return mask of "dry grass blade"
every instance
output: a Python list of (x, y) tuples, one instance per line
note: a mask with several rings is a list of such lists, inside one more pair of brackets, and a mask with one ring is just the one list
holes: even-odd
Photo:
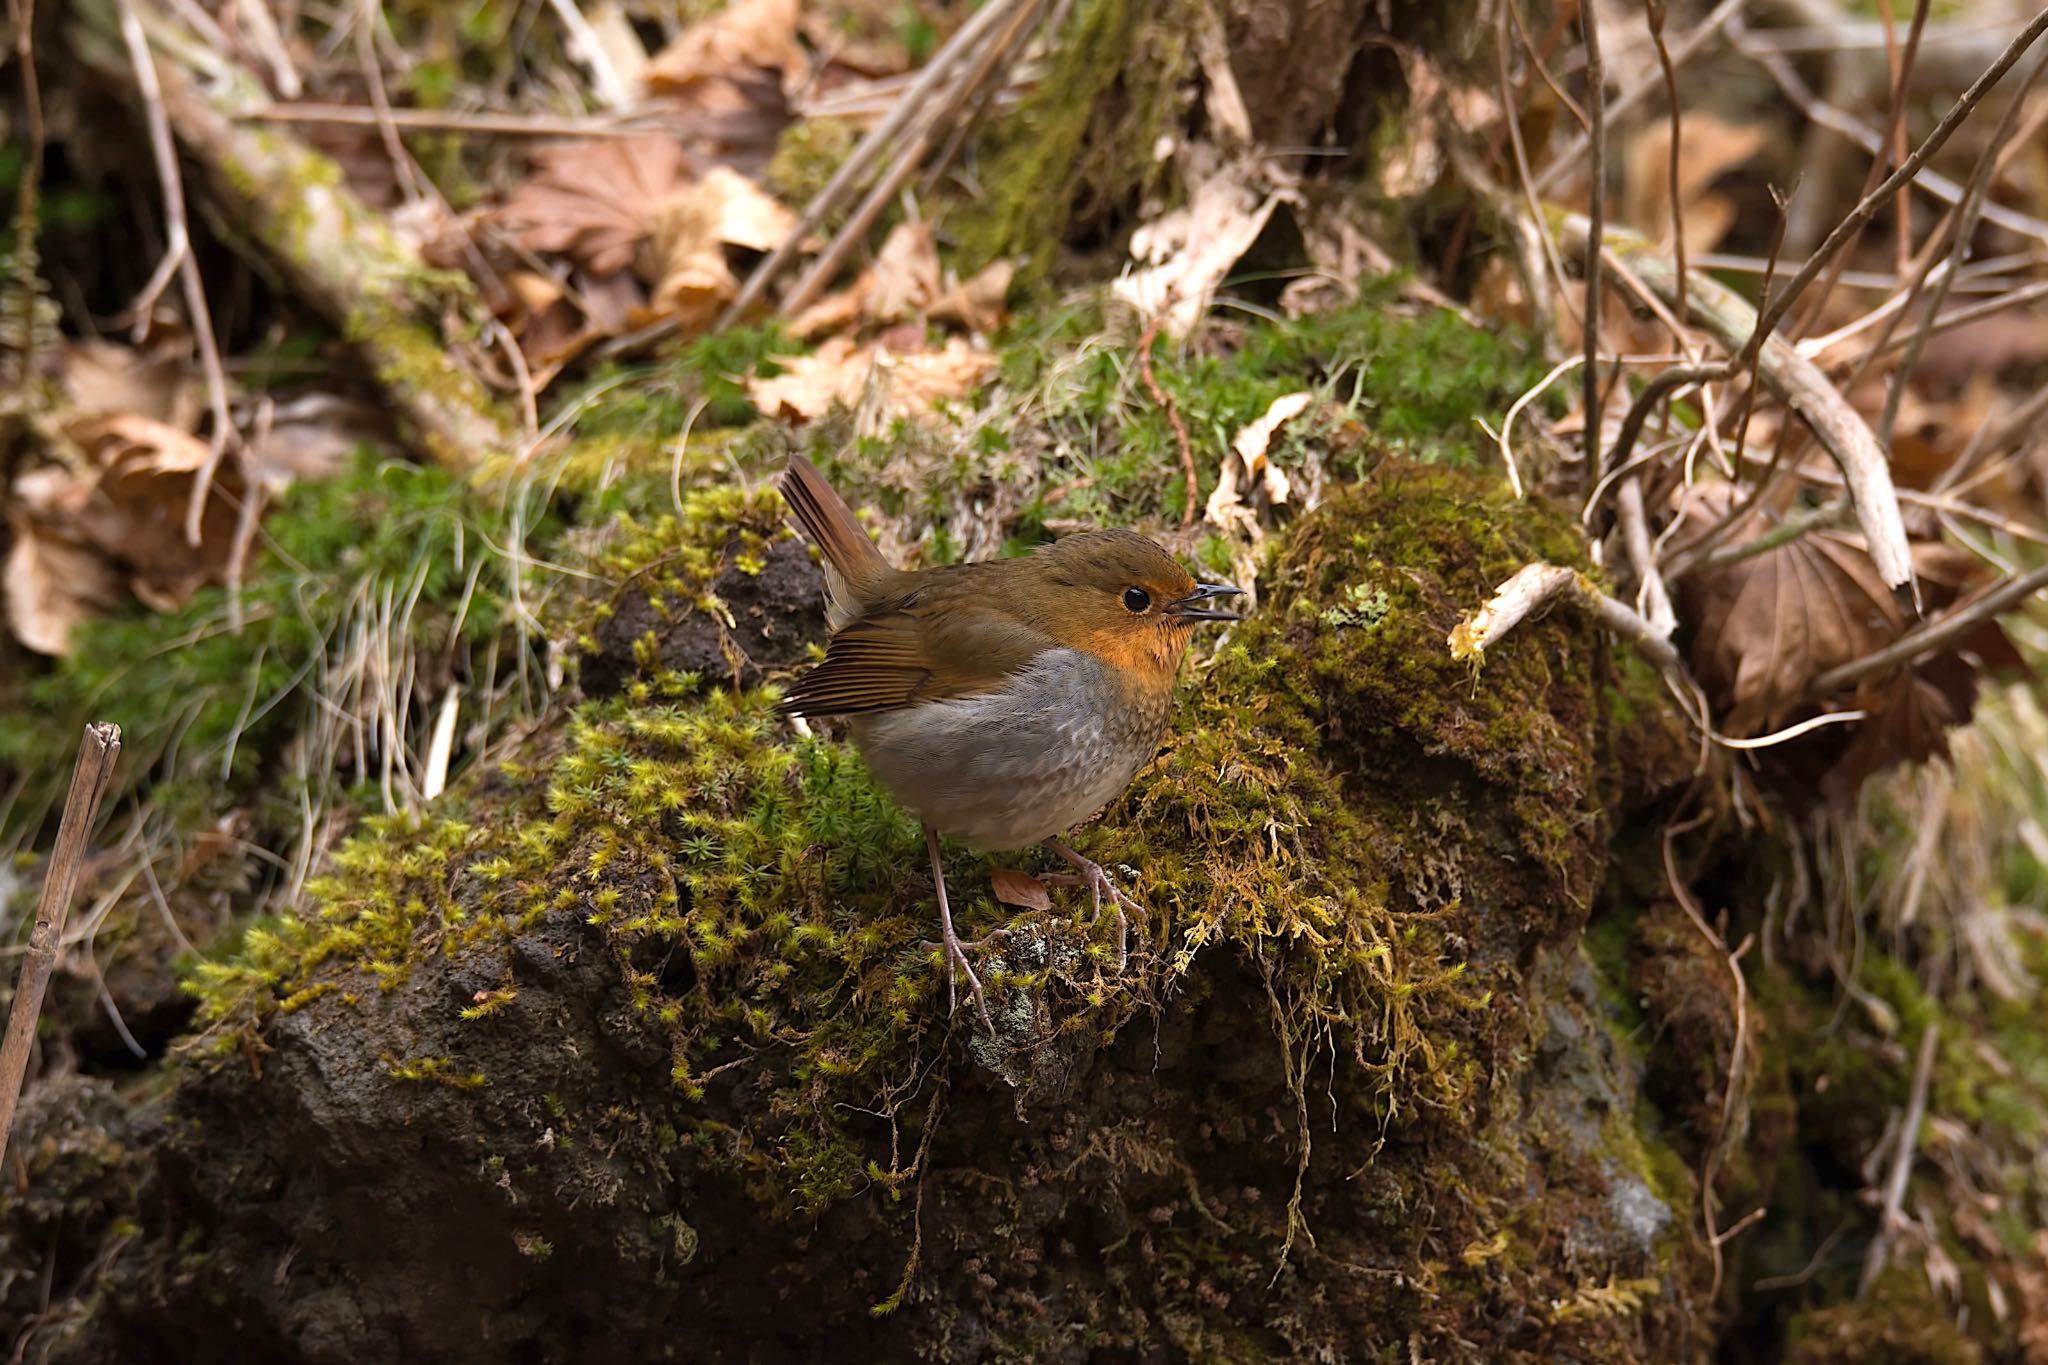
[(0, 1041), (0, 1156), (4, 1154), (34, 1040), (42, 1003), (55, 962), (88, 840), (121, 750), (120, 729), (113, 724), (93, 723), (85, 729), (57, 837), (45, 874), (34, 924), (18, 981), (4, 1041)]

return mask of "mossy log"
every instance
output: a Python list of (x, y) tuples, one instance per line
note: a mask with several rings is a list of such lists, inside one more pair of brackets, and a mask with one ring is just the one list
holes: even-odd
[(427, 823), (385, 823), (347, 845), (305, 919), (250, 937), (239, 959), (207, 973), (203, 1034), (167, 1098), (124, 1107), (96, 1080), (41, 1087), (16, 1145), (46, 1203), (15, 1203), (6, 1224), (7, 1308), (29, 1312), (53, 1244), (61, 1284), (98, 1262), (96, 1305), (59, 1349), (76, 1360), (536, 1360), (1679, 1359), (1707, 1309), (1691, 1177), (1636, 1121), (1639, 1072), (1578, 943), (1649, 752), (1597, 629), (1563, 611), (1526, 627), (1472, 671), (1442, 644), (1457, 617), (1525, 559), (1577, 560), (1575, 531), (1476, 475), (1391, 460), (1288, 532), (1260, 608), (1187, 683), (1171, 741), (1081, 845), (1136, 870), (1133, 961), (1117, 971), (1111, 930), (1070, 901), (1015, 917), (988, 902), (986, 864), (955, 849), (948, 871), (970, 933), (1009, 928), (983, 961), (999, 1036), (948, 1012), (915, 827), (885, 802), (841, 742), (791, 733), (752, 678), (674, 668), (717, 642), (818, 639), (817, 574), (767, 494), (698, 494), (669, 554), (620, 599), (647, 598), (607, 685), (511, 766), (453, 792)]

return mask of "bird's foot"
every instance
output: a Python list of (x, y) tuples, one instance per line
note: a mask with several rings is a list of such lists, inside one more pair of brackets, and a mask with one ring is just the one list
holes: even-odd
[(943, 945), (947, 959), (949, 1002), (949, 1015), (958, 1009), (957, 987), (959, 978), (963, 973), (969, 983), (971, 996), (981, 1020), (992, 1038), (997, 1034), (987, 1005), (983, 986), (966, 955), (966, 947), (981, 947), (996, 935), (969, 943), (961, 940), (948, 924), (943, 927)]
[(964, 951), (969, 946), (978, 947), (1006, 933), (1001, 930), (971, 944), (963, 943), (954, 928), (943, 872), (936, 830), (927, 823), (924, 830), (932, 869), (942, 928), (942, 943), (947, 961), (949, 1005), (949, 1019), (958, 1007), (958, 977), (963, 972), (970, 984), (971, 994), (982, 1022), (993, 1038), (997, 1034), (987, 1006), (983, 987)]
[(1128, 921), (1126, 909), (1139, 914), (1147, 914), (1145, 907), (1117, 885), (1101, 865), (1079, 854), (1057, 839), (1047, 839), (1046, 845), (1076, 869), (1076, 874), (1049, 876), (1043, 880), (1055, 884), (1085, 886), (1090, 892), (1094, 918), (1099, 921), (1106, 896), (1117, 917), (1118, 938), (1116, 969), (1122, 971), (1128, 963)]

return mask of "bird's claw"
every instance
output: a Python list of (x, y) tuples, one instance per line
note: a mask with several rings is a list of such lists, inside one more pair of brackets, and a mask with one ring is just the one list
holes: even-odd
[(1084, 886), (1090, 891), (1092, 905), (1092, 922), (1100, 920), (1105, 893), (1116, 913), (1118, 929), (1118, 953), (1115, 969), (1122, 972), (1128, 964), (1128, 920), (1126, 909), (1139, 914), (1147, 914), (1145, 907), (1116, 884), (1101, 865), (1080, 855), (1057, 841), (1047, 841), (1050, 847), (1078, 870), (1075, 874), (1061, 874), (1043, 879), (1054, 884)]
[(992, 1038), (996, 1036), (996, 1030), (986, 1003), (984, 988), (966, 955), (965, 947), (981, 947), (998, 935), (993, 934), (972, 943), (966, 943), (948, 931), (943, 945), (947, 956), (949, 1007), (949, 1016), (958, 1009), (957, 986), (959, 975), (964, 973), (970, 984), (971, 995), (982, 1022)]

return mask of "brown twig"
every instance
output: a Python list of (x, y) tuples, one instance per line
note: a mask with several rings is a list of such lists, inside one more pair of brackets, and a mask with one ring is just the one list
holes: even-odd
[[(1010, 20), (970, 54), (962, 75), (936, 91), (911, 123), (893, 161), (780, 304), (785, 315), (799, 314), (826, 288), (936, 144), (942, 131), (992, 79), (998, 78), (1044, 10), (1043, 0), (1021, 0), (1009, 9)], [(739, 316), (729, 309), (727, 317)]]
[(1681, 670), (1680, 658), (1664, 632), (1627, 605), (1607, 595), (1576, 569), (1539, 562), (1526, 565), (1498, 586), (1486, 604), (1464, 617), (1446, 638), (1453, 660), (1482, 660), (1485, 650), (1506, 636), (1517, 625), (1558, 597), (1570, 598), (1592, 613), (1603, 625), (1631, 640), (1654, 666), (1669, 673)]
[[(16, 287), (20, 309), (18, 355), (14, 358), (20, 383), (26, 385), (35, 372), (36, 314), (41, 292), (38, 286), (36, 244), (39, 195), (44, 160), (46, 136), (33, 41), (35, 18), (34, 0), (10, 0), (10, 20), (14, 28), (14, 54), (21, 77), (25, 113), (26, 155), (17, 192), (15, 224), (16, 244)], [(6, 464), (11, 465), (14, 455), (8, 455)], [(0, 465), (0, 473), (5, 473), (8, 465)]]
[(1706, 820), (1704, 813), (1685, 825), (1668, 824), (1663, 835), (1663, 860), (1669, 888), (1690, 922), (1715, 953), (1722, 957), (1733, 986), (1735, 1027), (1730, 1063), (1716, 1135), (1703, 1160), (1700, 1176), (1702, 1210), (1713, 1273), (1709, 1302), (1718, 1297), (1724, 1274), (1723, 1246), (1762, 1217), (1763, 1209), (1758, 1208), (1726, 1229), (1718, 1229), (1714, 1183), (1730, 1137), (1735, 1130), (1735, 1109), (1742, 1093), (1748, 1037), (1747, 983), (1740, 961), (1754, 940), (1747, 938), (1731, 952), (1723, 935), (1715, 930), (1677, 873), (1675, 839)]
[(137, 302), (136, 334), (147, 332), (155, 297), (173, 270), (178, 274), (206, 383), (213, 428), (207, 460), (195, 476), (186, 510), (184, 533), (189, 544), (199, 545), (204, 512), (220, 462), (232, 448), (240, 454), (239, 436), (230, 411), (225, 371), (219, 352), (198, 261), (191, 248), (182, 176), (157, 70), (133, 0), (117, 0), (120, 30), (145, 110), (150, 145), (163, 192), (168, 244), (163, 262)]
[[(1911, 558), (1886, 455), (1863, 419), (1814, 364), (1781, 337), (1772, 336), (1749, 304), (1713, 278), (1697, 274), (1688, 283), (1688, 320), (1699, 323), (1735, 356), (1723, 365), (1675, 368), (1653, 379), (1644, 394), (1685, 382), (1725, 377), (1736, 366), (1754, 363), (1760, 380), (1807, 425), (1843, 472), (1875, 567), (1889, 587), (1913, 584)], [(1663, 299), (1674, 300), (1677, 292), (1673, 263), (1640, 239), (1616, 233), (1608, 240), (1636, 277)], [(1565, 214), (1561, 236), (1574, 245), (1591, 230), (1586, 215)], [(1615, 444), (1615, 456), (1625, 456), (1634, 434), (1625, 430)], [(1648, 409), (1639, 395), (1637, 430)]]
[(789, 236), (756, 267), (717, 323), (719, 330), (732, 325), (757, 303), (771, 283), (802, 249), (801, 244), (866, 180), (898, 134), (905, 131), (950, 78), (954, 69), (970, 58), (1020, 6), (1032, 0), (997, 0), (978, 11), (931, 59), (881, 122), (871, 129), (826, 184), (806, 206)]
[[(1648, 0), (1645, 9), (1646, 21), (1666, 88), (1670, 134), (1667, 174), (1667, 186), (1679, 290), (1672, 310), (1680, 320), (1686, 315), (1685, 282), (1688, 273), (1684, 225), (1684, 207), (1680, 195), (1680, 160), (1682, 141), (1682, 110), (1675, 70), (1664, 35), (1669, 0)], [(1685, 345), (1683, 335), (1675, 338), (1681, 347)]]
[(1994, 172), (2002, 161), (2000, 154), (2012, 136), (2026, 98), (2048, 65), (2048, 48), (2035, 61), (2005, 109), (1988, 146), (1978, 161), (1957, 214), (1949, 260), (1939, 279), (1933, 283), (1921, 325), (1913, 333), (1893, 375), (1884, 408), (1877, 427), (1879, 440), (1889, 446), (1906, 389), (1958, 273), (1968, 256)]
[(1890, 645), (1863, 658), (1825, 672), (1815, 679), (1808, 691), (1820, 697), (1847, 689), (1865, 678), (1914, 661), (1955, 642), (2048, 585), (2048, 566), (2006, 581), (1939, 616), (1924, 621)]
[(1186, 485), (1182, 529), (1193, 526), (1197, 517), (1198, 475), (1190, 439), (1176, 403), (1157, 381), (1151, 361), (1151, 351), (1165, 319), (1165, 312), (1155, 314), (1147, 325), (1139, 343), (1137, 352), (1141, 379), (1154, 402), (1165, 414), (1175, 436)]
[(35, 920), (17, 984), (4, 1040), (0, 1040), (0, 1156), (4, 1153), (34, 1041), (43, 998), (59, 952), (64, 927), (89, 838), (121, 749), (120, 730), (113, 724), (95, 723), (86, 726), (56, 839), (43, 879)]
[(1585, 306), (1583, 316), (1584, 366), (1582, 374), (1582, 400), (1585, 429), (1586, 477), (1589, 487), (1598, 484), (1603, 468), (1601, 441), (1601, 391), (1598, 362), (1600, 342), (1602, 246), (1604, 242), (1606, 131), (1605, 71), (1599, 44), (1599, 29), (1591, 0), (1581, 0), (1579, 15), (1586, 53), (1590, 153), (1589, 228), (1584, 253)]
[[(1886, 148), (1896, 145), (1891, 154), (1894, 164), (1904, 160), (1906, 130), (1903, 117), (1906, 100), (1906, 82), (1915, 64), (1932, 0), (1916, 0), (1916, 9), (1893, 84), (1884, 132), (1878, 149), (1874, 151), (1859, 195), (1867, 195), (1874, 189), (1884, 169)], [(1839, 254), (1802, 315), (1791, 329), (1799, 336), (1819, 318), (1845, 270), (1854, 251), (1846, 249)], [(1910, 188), (1901, 184), (1896, 192), (1895, 209), (1903, 232), (1910, 231)], [(1889, 4), (1885, 14), (1889, 25)]]

